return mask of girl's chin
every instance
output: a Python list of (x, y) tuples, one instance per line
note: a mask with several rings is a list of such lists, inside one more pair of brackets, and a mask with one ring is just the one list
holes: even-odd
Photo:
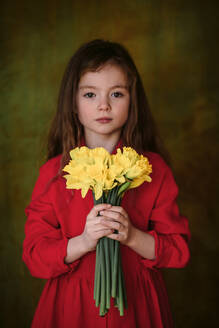
[(113, 136), (114, 135), (120, 135), (121, 131), (121, 128), (115, 129), (107, 129), (106, 127), (104, 128), (93, 130), (91, 130), (86, 132), (86, 130), (85, 129), (85, 134), (89, 140), (89, 136), (90, 137), (94, 136), (98, 138), (99, 137), (109, 137), (109, 138)]

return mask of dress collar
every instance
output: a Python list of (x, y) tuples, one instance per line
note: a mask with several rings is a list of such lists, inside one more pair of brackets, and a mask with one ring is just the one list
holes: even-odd
[[(123, 144), (121, 137), (116, 144), (111, 154), (115, 154), (118, 148), (122, 148)], [(86, 146), (86, 144), (84, 136), (81, 138), (80, 147), (85, 146)]]
[(123, 144), (122, 139), (119, 139), (112, 152), (112, 154), (115, 154), (118, 148), (122, 148), (123, 146)]

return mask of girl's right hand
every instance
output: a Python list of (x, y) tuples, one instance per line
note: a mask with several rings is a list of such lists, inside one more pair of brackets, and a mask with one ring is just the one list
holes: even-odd
[(101, 216), (98, 216), (98, 213), (103, 210), (108, 210), (113, 205), (107, 204), (98, 204), (93, 207), (89, 213), (87, 217), (85, 227), (83, 232), (81, 236), (85, 245), (86, 249), (89, 251), (95, 250), (98, 240), (103, 237), (109, 235), (113, 233), (114, 229), (107, 228), (105, 225), (101, 224)]

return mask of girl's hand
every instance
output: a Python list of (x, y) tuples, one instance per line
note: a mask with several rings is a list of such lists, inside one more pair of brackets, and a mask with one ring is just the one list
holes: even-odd
[(135, 228), (132, 224), (127, 213), (122, 207), (118, 206), (111, 206), (111, 208), (101, 210), (100, 213), (101, 224), (107, 228), (110, 229), (117, 230), (119, 234), (111, 233), (113, 234), (108, 234), (107, 237), (116, 240), (120, 241), (123, 244), (128, 246), (131, 239), (134, 233), (135, 229)]
[(111, 235), (113, 233), (114, 229), (108, 226), (106, 226), (102, 220), (101, 216), (97, 216), (100, 211), (106, 211), (110, 209), (111, 209), (112, 205), (108, 204), (98, 204), (93, 207), (87, 217), (85, 227), (83, 232), (81, 236), (84, 244), (87, 251), (90, 251), (95, 250), (97, 243), (99, 239), (105, 236)]

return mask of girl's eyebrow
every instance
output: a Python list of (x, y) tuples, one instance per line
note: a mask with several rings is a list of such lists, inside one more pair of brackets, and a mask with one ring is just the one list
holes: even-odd
[[(128, 86), (126, 85), (115, 85), (109, 88), (111, 89), (118, 88), (127, 89), (128, 91)], [(93, 89), (98, 89), (98, 88), (94, 86), (84, 85), (83, 87), (83, 85), (78, 88), (80, 89), (88, 89), (86, 88)]]

